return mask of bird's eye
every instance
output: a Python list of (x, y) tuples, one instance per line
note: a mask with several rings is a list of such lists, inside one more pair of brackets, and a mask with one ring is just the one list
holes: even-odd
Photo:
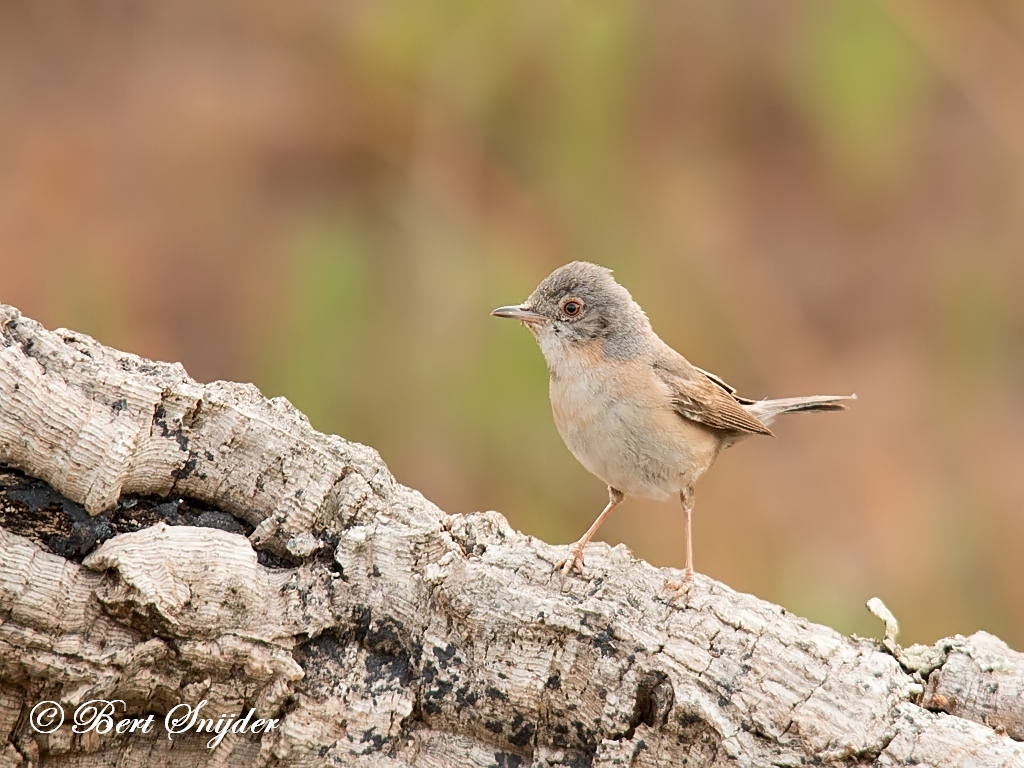
[(581, 301), (577, 299), (568, 299), (562, 303), (562, 310), (568, 317), (575, 317), (582, 311), (583, 305)]

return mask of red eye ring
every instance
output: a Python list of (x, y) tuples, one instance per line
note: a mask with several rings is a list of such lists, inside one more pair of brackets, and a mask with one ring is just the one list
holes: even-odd
[(581, 301), (577, 299), (567, 299), (562, 304), (561, 308), (563, 313), (570, 317), (575, 317), (582, 311), (583, 305)]

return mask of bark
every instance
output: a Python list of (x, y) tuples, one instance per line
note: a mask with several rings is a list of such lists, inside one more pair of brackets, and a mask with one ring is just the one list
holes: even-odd
[[(66, 330), (51, 332), (0, 304), (0, 465), (0, 604), (0, 764), (81, 766), (220, 765), (517, 766), (1024, 765), (1024, 657), (984, 632), (902, 651), (896, 644), (846, 637), (699, 575), (687, 599), (675, 601), (665, 583), (681, 574), (634, 559), (624, 547), (588, 546), (585, 579), (561, 580), (552, 573), (564, 550), (515, 531), (495, 512), (450, 516), (393, 478), (374, 450), (312, 429), (305, 417), (282, 398), (267, 400), (251, 385), (194, 382), (179, 365), (142, 360)], [(94, 699), (124, 701), (120, 715), (157, 718), (152, 733), (74, 734), (69, 722), (49, 735), (33, 730), (29, 712), (41, 700), (59, 702), (67, 712)], [(266, 733), (229, 734), (218, 747), (206, 747), (210, 734), (184, 733), (169, 739), (161, 719), (176, 705), (205, 701), (208, 713), (254, 713), (281, 723)]]

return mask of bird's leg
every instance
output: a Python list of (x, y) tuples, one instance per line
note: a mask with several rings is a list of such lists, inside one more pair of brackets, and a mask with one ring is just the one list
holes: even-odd
[(683, 592), (687, 591), (694, 581), (692, 546), (692, 530), (691, 525), (694, 502), (694, 494), (691, 486), (681, 490), (680, 497), (684, 512), (685, 524), (685, 541), (686, 553), (684, 574), (680, 581), (669, 582), (668, 586), (678, 591)]
[(684, 577), (684, 581), (693, 581), (693, 576), (692, 531), (691, 525), (692, 521), (692, 514), (694, 503), (694, 496), (692, 488), (688, 488), (681, 492), (681, 499), (684, 511), (685, 521), (685, 535), (686, 555)]
[(576, 542), (570, 546), (569, 557), (556, 564), (556, 569), (561, 570), (563, 576), (569, 575), (574, 569), (582, 571), (583, 555), (584, 548), (606, 518), (617, 505), (623, 501), (625, 495), (620, 491), (610, 486), (608, 488), (609, 502), (585, 534)]

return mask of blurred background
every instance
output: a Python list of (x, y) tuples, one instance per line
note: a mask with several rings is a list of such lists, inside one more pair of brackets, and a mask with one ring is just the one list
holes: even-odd
[[(779, 0), (773, 3), (549, 0), (324, 2), (320, 0), (150, 3), (111, 0), (82, 4), (0, 3), (0, 299), (50, 327), (67, 326), (146, 357), (181, 361), (194, 378), (253, 381), (269, 396), (284, 395), (309, 415), (314, 427), (377, 447), (398, 477), (450, 512), (497, 509), (517, 528), (552, 542), (569, 543), (583, 532), (605, 503), (605, 490), (564, 448), (551, 420), (544, 362), (527, 330), (487, 312), (524, 298), (552, 268), (576, 258), (614, 268), (667, 342), (750, 397), (856, 392), (860, 399), (849, 413), (794, 417), (777, 426), (778, 439), (753, 439), (725, 453), (697, 487), (695, 541), (698, 570), (843, 631), (877, 636), (881, 628), (862, 606), (873, 594), (883, 598), (901, 621), (903, 644), (985, 629), (1024, 649), (1024, 7), (1019, 1)], [(683, 565), (683, 531), (679, 505), (630, 499), (598, 536), (658, 565)]]

